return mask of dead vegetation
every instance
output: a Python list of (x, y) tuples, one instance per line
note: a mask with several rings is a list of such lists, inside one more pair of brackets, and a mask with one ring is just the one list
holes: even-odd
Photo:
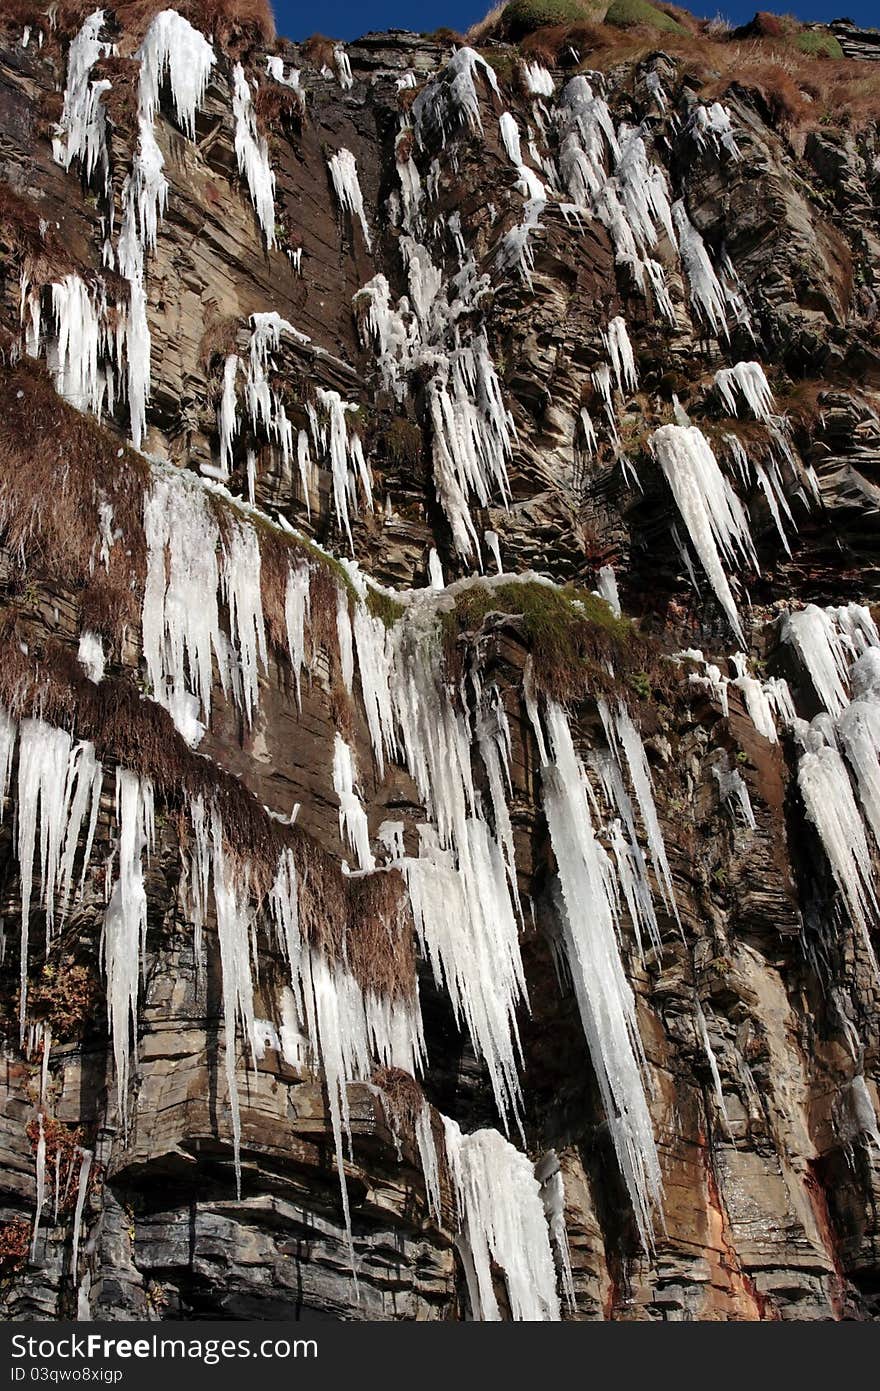
[[(272, 43), (276, 33), (273, 13), (268, 0), (178, 0), (173, 7), (196, 28), (211, 38), (226, 52), (233, 56), (240, 56), (255, 46)], [(126, 47), (142, 37), (155, 15), (168, 7), (163, 0), (127, 0), (113, 8), (112, 12), (127, 41)]]
[[(826, 29), (807, 29), (790, 17), (759, 14), (751, 24), (735, 32), (711, 21), (698, 19), (680, 7), (663, 4), (651, 6), (639, 0), (618, 0), (611, 6), (592, 6), (579, 0), (522, 0), (538, 21), (546, 11), (551, 21), (523, 26), (516, 49), (525, 59), (570, 70), (604, 70), (646, 59), (662, 43), (663, 52), (680, 61), (680, 78), (699, 86), (702, 100), (721, 99), (734, 89), (757, 100), (771, 123), (795, 131), (835, 123), (858, 131), (876, 122), (880, 111), (880, 74), (874, 65), (844, 58), (837, 39)], [(497, 6), (468, 32), (469, 43), (506, 38), (510, 6)], [(603, 9), (609, 10), (604, 23), (601, 17)], [(573, 13), (564, 20), (566, 7)]]
[[(85, 677), (73, 649), (54, 637), (46, 637), (16, 622), (9, 610), (0, 619), (0, 700), (16, 720), (39, 714), (46, 721), (75, 731), (78, 737), (93, 742), (98, 757), (108, 766), (118, 764), (151, 781), (161, 804), (172, 812), (185, 812), (194, 796), (216, 807), (223, 824), (227, 848), (232, 860), (247, 870), (258, 904), (263, 902), (274, 880), (281, 851), (291, 848), (299, 887), (299, 923), (307, 942), (333, 962), (346, 963), (364, 989), (410, 999), (415, 989), (412, 927), (398, 873), (375, 875), (376, 882), (344, 876), (339, 862), (303, 831), (275, 820), (236, 776), (190, 749), (176, 729), (166, 709), (144, 698), (133, 675), (107, 676), (97, 686)], [(185, 834), (186, 818), (179, 819)]]
[[(125, 627), (140, 625), (140, 590), (146, 571), (146, 553), (142, 522), (143, 496), (150, 479), (149, 466), (142, 456), (113, 439), (94, 419), (77, 411), (60, 399), (44, 366), (28, 358), (0, 375), (0, 535), (22, 577), (36, 569), (46, 578), (84, 594), (95, 584), (100, 591), (91, 601), (103, 611), (101, 631), (120, 640)], [(113, 528), (120, 528), (126, 544), (110, 548), (107, 570), (101, 573), (98, 561), (101, 531), (100, 507), (102, 500), (113, 508)]]

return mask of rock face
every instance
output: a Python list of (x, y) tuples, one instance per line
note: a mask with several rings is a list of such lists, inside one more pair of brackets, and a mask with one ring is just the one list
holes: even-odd
[[(877, 590), (880, 487), (880, 128), (875, 120), (786, 121), (763, 73), (724, 83), (695, 76), (683, 55), (634, 43), (585, 80), (496, 42), (476, 53), (409, 33), (371, 34), (344, 49), (216, 28), (203, 91), (197, 90), (198, 45), (187, 22), (185, 74), (157, 61), (153, 116), (144, 117), (150, 37), (110, 11), (52, 32), (4, 20), (0, 64), (3, 377), (0, 506), (4, 710), (0, 762), (8, 783), (3, 825), (0, 1297), (7, 1318), (461, 1319), (478, 1313), (464, 1271), (479, 1242), (441, 1118), (465, 1132), (507, 1131), (506, 1164), (557, 1155), (573, 1298), (561, 1313), (575, 1319), (872, 1319), (878, 1317), (878, 866)], [(612, 1057), (636, 1056), (663, 1185), (646, 1228), (622, 1166), (623, 1082), (603, 1079), (615, 1017), (592, 956), (606, 899), (571, 902), (577, 857), (553, 826), (554, 708), (571, 733), (593, 795), (564, 803), (595, 823), (586, 852), (611, 885), (610, 955), (636, 1028)], [(461, 945), (438, 967), (438, 936), (420, 920), (414, 887), (461, 766), (473, 800), (444, 842), (459, 877), (426, 879), (437, 921), (455, 915), (455, 884), (477, 884), (462, 941), (482, 968), (456, 996)], [(519, 1032), (520, 1115), (503, 1116), (491, 1049), (513, 1048), (508, 1000)], [(299, 875), (299, 920), (284, 939), (269, 891), (285, 852)], [(384, 740), (374, 655), (413, 675)], [(498, 1317), (524, 1316), (506, 1247), (491, 1247)], [(353, 998), (384, 1016), (355, 1062), (332, 1060), (351, 1035)], [(103, 778), (73, 821), (79, 740), (102, 760)], [(641, 733), (653, 801), (614, 723), (619, 701)], [(718, 518), (734, 493), (755, 555), (741, 558)], [(410, 707), (436, 781), (429, 794), (402, 729)], [(876, 34), (833, 25), (848, 58), (876, 57)], [(22, 897), (30, 907), (29, 988), (19, 1034)], [(308, 568), (312, 611), (298, 631), (290, 573)], [(289, 987), (299, 950), (311, 951), (314, 1002)], [(196, 628), (204, 621), (211, 713), (197, 688)], [(137, 440), (138, 371), (151, 369), (143, 438)], [(434, 707), (416, 687), (438, 642)], [(495, 898), (474, 867), (485, 832)], [(607, 797), (614, 769), (634, 828)], [(49, 765), (47, 727), (73, 739)], [(743, 640), (709, 565), (714, 550)], [(812, 640), (787, 616), (813, 606)], [(222, 818), (199, 839), (196, 804)], [(425, 1047), (400, 1043), (417, 1011)], [(590, 592), (608, 595), (614, 573), (623, 619)], [(717, 467), (693, 465), (696, 430)], [(576, 956), (593, 1013), (585, 1035)], [(523, 1211), (541, 1198), (526, 1163)], [(560, 926), (583, 914), (580, 949)], [(479, 1194), (502, 1202), (499, 1168)], [(551, 1247), (565, 1294), (565, 1242)], [(432, 1187), (423, 1125), (439, 1158)], [(478, 992), (492, 1024), (473, 1024)]]

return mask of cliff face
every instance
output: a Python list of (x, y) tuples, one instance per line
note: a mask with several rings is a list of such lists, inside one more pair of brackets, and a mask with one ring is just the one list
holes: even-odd
[(870, 606), (878, 595), (880, 152), (872, 36), (840, 28), (846, 61), (788, 64), (705, 37), (566, 42), (467, 49), (411, 34), (369, 35), (354, 45), (268, 43), (253, 27), (127, 10), (61, 18), (56, 31), (5, 19), (0, 64), (2, 669), (3, 895), (2, 1307), (6, 1317), (300, 1318), (869, 1319), (877, 1316), (880, 1165), (877, 1100), (880, 643)]

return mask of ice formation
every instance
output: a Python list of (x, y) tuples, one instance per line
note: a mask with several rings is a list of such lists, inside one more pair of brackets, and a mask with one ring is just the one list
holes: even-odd
[(721, 472), (709, 442), (696, 426), (665, 425), (651, 436), (652, 447), (669, 484), (695, 550), (736, 636), (744, 645), (744, 638), (736, 604), (722, 561), (735, 568), (745, 564), (757, 569), (757, 560), (745, 509)]
[(638, 383), (638, 379), (634, 356), (625, 321), (620, 315), (610, 321), (606, 332), (603, 337), (611, 362), (618, 390), (624, 394), (635, 391)]
[(737, 392), (741, 395), (756, 418), (768, 424), (772, 418), (773, 394), (761, 364), (755, 361), (742, 361), (729, 368), (720, 369), (715, 375), (715, 385), (725, 406), (734, 417), (738, 414)]
[(789, 643), (796, 649), (809, 675), (816, 693), (825, 708), (832, 717), (840, 715), (848, 702), (848, 659), (853, 653), (840, 633), (831, 613), (814, 604), (809, 604), (803, 610), (790, 612), (783, 620), (781, 632), (782, 641)]
[(561, 1278), (567, 1306), (572, 1313), (577, 1306), (565, 1220), (565, 1188), (559, 1160), (555, 1150), (550, 1149), (535, 1166), (535, 1176), (540, 1185), (541, 1197)]
[(165, 9), (154, 17), (136, 56), (140, 59), (139, 114), (151, 126), (158, 111), (163, 80), (167, 77), (178, 122), (189, 139), (195, 139), (195, 114), (203, 99), (215, 60), (214, 50), (206, 38), (174, 9)]
[(348, 418), (357, 413), (357, 405), (344, 401), (337, 391), (320, 388), (316, 392), (317, 400), (322, 410), (323, 420), (313, 408), (310, 412), (311, 428), (316, 447), (329, 457), (331, 473), (334, 508), (339, 523), (353, 547), (349, 517), (350, 509), (356, 516), (358, 486), (369, 510), (373, 510), (372, 474), (364, 454), (360, 437), (356, 430), (349, 429)]
[(798, 764), (798, 782), (808, 818), (818, 831), (836, 882), (853, 925), (861, 932), (875, 969), (878, 971), (869, 934), (869, 924), (880, 918), (880, 907), (874, 886), (870, 849), (845, 763), (836, 749), (826, 746), (803, 754)]
[(640, 735), (625, 705), (618, 703), (616, 710), (612, 713), (604, 700), (599, 700), (599, 709), (609, 746), (620, 761), (618, 749), (622, 749), (645, 830), (650, 854), (660, 892), (669, 911), (679, 920), (672, 877), (653, 794), (653, 786), (646, 754)]
[(711, 262), (702, 237), (689, 218), (683, 200), (672, 205), (672, 216), (683, 264), (687, 275), (691, 300), (698, 314), (717, 336), (728, 337), (728, 318), (732, 316), (735, 322), (748, 328), (749, 320), (740, 293), (730, 282), (730, 274), (720, 279)]
[(707, 106), (701, 103), (697, 103), (688, 123), (688, 129), (700, 150), (710, 144), (718, 153), (723, 149), (734, 161), (739, 160), (741, 156), (734, 134), (729, 111), (720, 102), (716, 101)]
[(105, 191), (109, 174), (109, 166), (106, 138), (106, 119), (102, 98), (111, 85), (107, 80), (91, 81), (91, 70), (99, 60), (113, 52), (113, 44), (99, 40), (105, 17), (103, 9), (98, 9), (88, 16), (69, 46), (64, 102), (59, 127), (61, 133), (53, 142), (54, 158), (68, 170), (75, 159), (80, 161), (86, 182), (90, 182), (96, 170), (101, 172)]
[(636, 1018), (635, 1001), (619, 955), (616, 880), (613, 865), (594, 833), (591, 806), (591, 794), (582, 762), (577, 755), (565, 713), (558, 704), (548, 701), (542, 723), (534, 707), (531, 712), (538, 744), (548, 755), (542, 759), (541, 776), (543, 804), (558, 869), (560, 891), (558, 911), (563, 947), (612, 1138), (645, 1248), (652, 1244), (653, 1214), (661, 1206), (661, 1174), (645, 1092), (646, 1066)]
[(236, 63), (233, 72), (233, 112), (235, 123), (235, 149), (239, 171), (246, 177), (252, 201), (265, 236), (268, 248), (276, 246), (275, 227), (275, 176), (271, 167), (267, 139), (258, 133), (250, 86), (240, 63)]
[(355, 789), (357, 775), (353, 750), (338, 732), (335, 737), (333, 764), (333, 786), (339, 801), (340, 838), (349, 845), (356, 855), (359, 870), (372, 871), (376, 865), (370, 846), (370, 837), (367, 817), (360, 798)]
[(494, 94), (500, 96), (497, 79), (493, 69), (481, 56), (468, 46), (463, 46), (455, 52), (443, 72), (425, 86), (412, 104), (412, 120), (419, 142), (424, 145), (430, 137), (438, 137), (442, 146), (458, 127), (465, 126), (474, 134), (481, 133), (483, 128), (475, 79), (478, 73), (486, 81)]
[(103, 294), (94, 295), (77, 275), (71, 274), (51, 286), (52, 310), (56, 331), (55, 339), (47, 355), (56, 390), (71, 404), (81, 411), (90, 411), (100, 418), (106, 400), (112, 411), (114, 392), (113, 369), (109, 362), (111, 339), (106, 318), (106, 304)]
[(358, 176), (356, 160), (353, 154), (347, 148), (341, 148), (329, 158), (328, 164), (335, 193), (341, 209), (348, 212), (359, 220), (367, 250), (372, 249), (372, 243), (363, 203), (363, 199)]
[(600, 567), (598, 574), (598, 593), (604, 598), (615, 617), (620, 617), (622, 613), (615, 573), (610, 564)]
[[(203, 485), (174, 471), (157, 471), (144, 504), (144, 528), (147, 545), (147, 567), (142, 622), (144, 657), (154, 699), (166, 707), (188, 743), (199, 742), (201, 727), (195, 717), (200, 709), (206, 723), (210, 717), (215, 665), (223, 692), (230, 691), (249, 724), (259, 702), (258, 678), (268, 661), (262, 608), (260, 550), (256, 530), (244, 516), (232, 518), (223, 539)], [(221, 629), (220, 599), (225, 600), (229, 615), (229, 636)]]
[(484, 1321), (499, 1321), (501, 1316), (491, 1277), (493, 1262), (503, 1273), (513, 1320), (529, 1321), (560, 1320), (560, 1311), (553, 1258), (540, 1188), (529, 1159), (494, 1130), (486, 1129), (463, 1135), (455, 1121), (444, 1117), (446, 1151), (456, 1193), (460, 1230), (458, 1244), (465, 1269), (473, 1318)]
[(119, 1110), (124, 1126), (126, 1122), (131, 1032), (137, 1037), (138, 983), (146, 946), (147, 906), (143, 867), (144, 851), (149, 856), (154, 840), (153, 790), (150, 781), (119, 767), (116, 778), (116, 817), (118, 829), (117, 877), (104, 918), (102, 938), (102, 957), (105, 974), (109, 1029), (112, 1039)]

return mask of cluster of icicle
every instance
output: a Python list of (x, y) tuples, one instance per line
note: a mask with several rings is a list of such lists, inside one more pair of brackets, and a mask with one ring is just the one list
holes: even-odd
[[(219, 808), (195, 795), (188, 805), (191, 850), (186, 881), (196, 961), (201, 962), (203, 929), (212, 901), (221, 962), (225, 1065), (236, 1176), (239, 1183), (241, 1125), (237, 1075), (237, 1036), (253, 1066), (269, 1039), (292, 1067), (320, 1065), (326, 1080), (352, 1265), (355, 1259), (344, 1167), (344, 1148), (351, 1149), (347, 1083), (368, 1080), (376, 1067), (396, 1067), (415, 1075), (422, 1064), (424, 1047), (418, 1003), (392, 1002), (361, 986), (342, 963), (330, 961), (305, 941), (300, 933), (297, 877), (292, 851), (283, 849), (264, 907), (270, 930), (291, 971), (279, 1005), (281, 1030), (254, 1018), (255, 892), (248, 867), (229, 851)], [(514, 1319), (560, 1318), (548, 1217), (567, 1291), (573, 1296), (561, 1208), (561, 1178), (551, 1190), (549, 1208), (529, 1160), (494, 1130), (463, 1137), (453, 1121), (445, 1120), (446, 1152), (453, 1178), (460, 1230), (459, 1243), (467, 1268), (474, 1318), (498, 1319), (491, 1278), (492, 1261), (503, 1269)], [(74, 869), (84, 825), (88, 822), (77, 893), (82, 892), (91, 855), (103, 779), (93, 746), (41, 721), (26, 718), (19, 726), (0, 710), (0, 791), (7, 792), (18, 739), (19, 813), (17, 847), (22, 878), (22, 1039), (26, 1031), (27, 931), (36, 845), (40, 846), (41, 900), (51, 937), (56, 909), (63, 918), (74, 890)], [(138, 988), (147, 946), (146, 868), (155, 840), (151, 782), (123, 768), (116, 768), (114, 884), (104, 916), (102, 955), (121, 1118), (125, 1124), (132, 1037), (137, 1037)], [(439, 1168), (427, 1108), (417, 1132), (430, 1207), (440, 1219)], [(45, 1140), (37, 1150), (37, 1197), (34, 1245), (43, 1208)], [(78, 1200), (74, 1226), (77, 1247), (83, 1211)], [(43, 1037), (45, 1078), (52, 1039)], [(87, 1188), (89, 1154), (84, 1154), (81, 1171)]]
[[(163, 10), (153, 18), (136, 56), (139, 65), (136, 149), (122, 191), (122, 219), (115, 247), (109, 237), (103, 246), (104, 263), (128, 282), (128, 301), (117, 306), (117, 327), (110, 332), (104, 286), (88, 287), (75, 275), (51, 286), (55, 339), (46, 349), (59, 392), (76, 406), (100, 414), (105, 404), (110, 411), (123, 388), (128, 399), (133, 444), (140, 448), (146, 429), (146, 408), (151, 386), (151, 338), (147, 313), (146, 255), (154, 249), (168, 193), (163, 156), (156, 139), (155, 124), (163, 84), (168, 83), (178, 125), (189, 140), (195, 138), (195, 119), (217, 58), (209, 41), (174, 9)], [(68, 169), (77, 160), (87, 180), (100, 173), (105, 197), (110, 192), (104, 95), (111, 86), (110, 80), (92, 81), (90, 74), (97, 61), (114, 51), (112, 45), (100, 39), (105, 11), (95, 10), (70, 45), (63, 111), (54, 145), (55, 158)], [(240, 63), (232, 72), (232, 105), (238, 166), (245, 179), (269, 248), (276, 245), (274, 196), (275, 184), (266, 139), (258, 132), (250, 86)], [(35, 356), (40, 349), (40, 287), (22, 284), (22, 318), (27, 320), (26, 347)], [(118, 388), (114, 384), (113, 357), (119, 377)]]
[(861, 932), (871, 959), (880, 977), (869, 933), (870, 926), (880, 924), (880, 897), (871, 853), (880, 851), (880, 635), (867, 607), (853, 603), (824, 609), (812, 604), (785, 617), (781, 637), (794, 648), (823, 708), (810, 723), (794, 720), (794, 731), (803, 749), (798, 766), (798, 783), (808, 817), (818, 832), (843, 901), (853, 925)]
[(355, 296), (362, 336), (374, 349), (388, 385), (402, 395), (407, 374), (418, 369), (428, 373), (426, 394), (432, 431), (432, 459), (436, 494), (448, 520), (457, 552), (465, 559), (480, 558), (480, 540), (469, 509), (472, 498), (483, 508), (497, 495), (505, 505), (509, 497), (507, 465), (516, 437), (514, 421), (504, 402), (501, 386), (483, 330), (464, 326), (490, 284), (487, 277), (479, 275), (471, 256), (446, 288), (427, 247), (406, 233), (399, 239), (407, 269), (409, 295), (392, 304), (387, 279), (379, 274)]
[[(520, 913), (511, 821), (508, 806), (510, 733), (505, 708), (496, 687), (482, 688), (474, 675), (472, 714), (456, 706), (446, 690), (436, 627), (436, 605), (448, 602), (449, 590), (441, 597), (423, 591), (411, 594), (403, 616), (390, 631), (361, 604), (355, 610), (354, 637), (364, 704), (379, 770), (389, 758), (401, 758), (413, 777), (429, 818), (418, 830), (418, 855), (405, 854), (401, 824), (385, 822), (379, 831), (388, 863), (400, 867), (406, 879), (420, 948), (487, 1068), (504, 1125), (520, 1125), (516, 1007), (527, 999), (519, 941)], [(605, 851), (593, 826), (594, 797), (561, 706), (529, 698), (529, 708), (539, 745), (544, 803), (560, 877), (561, 954), (571, 975), (593, 1064), (600, 1079), (616, 1150), (645, 1242), (651, 1241), (652, 1215), (660, 1201), (660, 1175), (645, 1092), (644, 1064), (631, 992), (617, 945), (621, 903), (629, 909), (638, 933), (658, 947), (659, 932), (629, 781), (661, 894), (670, 912), (677, 912), (644, 749), (626, 709), (603, 710), (609, 748), (600, 772), (613, 858)], [(475, 753), (484, 767), (488, 801), (476, 789), (472, 763)]]
[[(244, 374), (244, 399), (252, 432), (262, 434), (279, 449), (285, 468), (292, 464), (295, 452), (299, 481), (307, 511), (311, 515), (311, 495), (316, 485), (315, 460), (320, 460), (329, 466), (335, 515), (351, 546), (351, 515), (357, 515), (358, 493), (368, 510), (373, 510), (372, 476), (359, 433), (351, 421), (359, 407), (343, 399), (337, 390), (317, 388), (315, 402), (306, 402), (310, 430), (299, 429), (295, 441), (293, 428), (280, 395), (271, 384), (270, 375), (276, 369), (273, 354), (277, 352), (284, 337), (299, 345), (309, 345), (310, 338), (275, 312), (252, 314), (250, 342), (244, 362), (234, 353), (227, 356), (224, 367), (223, 389), (217, 415), (220, 446), (220, 479), (227, 479), (231, 468), (234, 442), (240, 428), (237, 385), (240, 369)], [(255, 451), (248, 450), (248, 487), (250, 504), (255, 504)]]
[[(758, 571), (758, 564), (747, 511), (721, 468), (711, 443), (697, 426), (681, 422), (660, 427), (651, 437), (651, 447), (668, 483), (690, 541), (718, 601), (741, 645), (746, 645), (733, 588), (739, 570)], [(760, 362), (743, 361), (717, 372), (714, 385), (722, 402), (734, 417), (743, 401), (755, 418), (767, 427), (769, 455), (765, 460), (749, 454), (736, 436), (728, 432), (723, 442), (744, 486), (749, 486), (752, 472), (761, 489), (784, 548), (790, 553), (786, 527), (797, 529), (780, 472), (780, 461), (786, 465), (805, 506), (810, 506), (795, 457), (787, 438), (784, 420), (773, 414), (773, 394)], [(804, 476), (815, 497), (815, 480), (806, 470)], [(687, 552), (683, 554), (695, 586), (696, 582)]]
[[(743, 653), (732, 655), (736, 675), (730, 678), (695, 649), (679, 654), (702, 667), (688, 680), (717, 699), (725, 716), (729, 710), (729, 687), (736, 688), (757, 731), (772, 744), (778, 743), (780, 727), (791, 732), (800, 748), (798, 784), (807, 814), (819, 835), (848, 916), (862, 936), (873, 962), (875, 958), (869, 928), (880, 923), (880, 896), (873, 861), (880, 848), (880, 634), (868, 608), (853, 602), (843, 606), (823, 608), (813, 603), (785, 615), (781, 623), (781, 642), (790, 647), (821, 709), (810, 722), (799, 717), (787, 681), (779, 676), (760, 680), (749, 673)], [(755, 821), (747, 787), (739, 774), (724, 763), (712, 767), (722, 797), (746, 826), (753, 828)]]

